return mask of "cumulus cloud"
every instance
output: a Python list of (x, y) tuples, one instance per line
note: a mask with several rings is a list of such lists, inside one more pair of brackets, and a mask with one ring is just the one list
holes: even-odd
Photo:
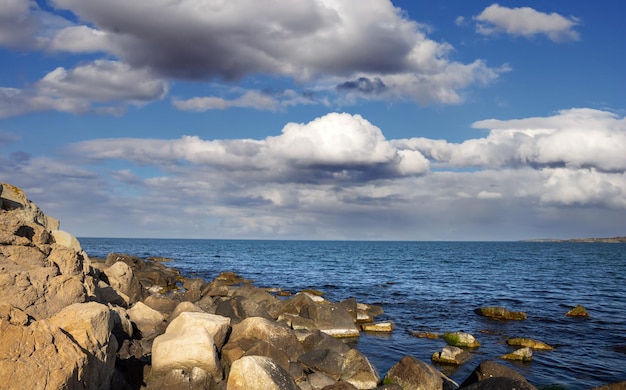
[(164, 80), (156, 78), (147, 69), (137, 69), (115, 61), (97, 60), (69, 70), (59, 67), (45, 75), (40, 81), (24, 89), (10, 88), (0, 88), (0, 119), (35, 112), (52, 110), (77, 114), (88, 112), (94, 112), (104, 114), (120, 114), (128, 103), (139, 104), (161, 98), (167, 93), (168, 85)]
[(39, 27), (39, 23), (32, 13), (31, 9), (32, 7), (28, 0), (4, 0), (0, 7), (0, 45), (10, 47), (31, 47), (36, 45), (35, 33)]
[[(345, 102), (359, 98), (374, 99), (414, 100), (422, 104), (439, 103), (457, 103), (463, 100), (461, 91), (474, 84), (491, 82), (507, 67), (492, 68), (480, 59), (467, 64), (448, 59), (452, 46), (428, 38), (420, 24), (409, 19), (388, 0), (330, 1), (299, 0), (284, 7), (276, 7), (264, 1), (249, 0), (233, 2), (195, 1), (186, 0), (177, 2), (141, 0), (130, 2), (115, 0), (106, 4), (92, 0), (53, 0), (55, 6), (72, 11), (90, 26), (73, 26), (60, 30), (48, 46), (51, 50), (78, 52), (104, 51), (135, 67), (148, 68), (165, 78), (237, 80), (246, 76), (275, 75), (318, 86), (332, 82), (327, 92), (341, 91)], [(181, 106), (202, 107), (238, 106), (248, 103), (216, 97), (200, 97), (188, 102), (181, 102)]]
[(154, 164), (168, 170), (176, 170), (182, 161), (210, 169), (228, 170), (246, 176), (252, 181), (258, 180), (347, 182), (384, 179), (399, 176), (425, 174), (428, 169), (428, 161), (417, 152), (411, 151), (399, 153), (385, 138), (380, 129), (358, 115), (332, 113), (305, 124), (289, 123), (284, 127), (280, 136), (268, 137), (263, 140), (203, 140), (196, 136), (186, 136), (178, 140), (147, 139), (113, 139), (86, 141), (72, 146), (70, 151), (96, 159), (126, 159), (141, 165)]
[[(176, 139), (99, 139), (72, 144), (55, 158), (32, 157), (0, 159), (0, 172), (4, 179), (21, 186), (67, 224), (66, 228), (87, 235), (106, 235), (113, 231), (129, 236), (203, 237), (358, 239), (512, 239), (540, 237), (570, 237), (594, 235), (614, 235), (621, 231), (626, 213), (626, 169), (623, 165), (624, 118), (609, 112), (586, 109), (570, 109), (549, 116), (506, 120), (490, 119), (473, 124), (478, 128), (491, 128), (489, 135), (457, 144), (427, 139), (388, 140), (380, 129), (359, 115), (330, 114), (305, 123), (288, 123), (279, 135), (262, 139), (206, 140), (194, 135)], [(74, 194), (70, 203), (66, 192)], [(612, 142), (601, 141), (608, 136)]]
[(546, 35), (551, 41), (558, 42), (576, 40), (580, 39), (580, 34), (574, 29), (581, 24), (579, 19), (575, 17), (566, 17), (554, 12), (549, 14), (541, 12), (529, 7), (508, 8), (494, 3), (479, 14), (473, 18), (477, 23), (476, 31), (483, 35), (491, 35), (504, 33), (516, 36), (530, 37), (541, 34)]
[(316, 99), (311, 96), (297, 93), (295, 90), (289, 89), (278, 93), (253, 90), (247, 91), (238, 97), (230, 99), (216, 96), (197, 97), (186, 99), (172, 99), (172, 104), (180, 110), (201, 112), (211, 110), (222, 110), (234, 107), (243, 108), (249, 108), (266, 111), (280, 111), (290, 106), (313, 104), (324, 104), (323, 100)]
[(615, 172), (626, 172), (626, 161), (622, 151), (626, 149), (626, 120), (610, 112), (591, 109), (571, 109), (559, 111), (556, 115), (548, 117), (537, 117), (518, 120), (497, 120), (493, 119), (474, 122), (473, 128), (492, 129), (486, 138), (472, 139), (456, 144), (444, 141), (419, 138), (394, 141), (396, 147), (419, 151), (431, 160), (453, 167), (481, 167), (528, 166), (537, 168), (546, 167), (563, 167), (575, 169), (593, 168), (600, 171)]

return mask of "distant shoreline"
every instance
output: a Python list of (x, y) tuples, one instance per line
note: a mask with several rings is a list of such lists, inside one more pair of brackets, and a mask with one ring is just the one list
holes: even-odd
[(523, 240), (523, 242), (570, 242), (593, 243), (626, 243), (626, 236), (617, 236), (619, 237), (603, 238), (584, 238), (562, 239), (537, 239)]

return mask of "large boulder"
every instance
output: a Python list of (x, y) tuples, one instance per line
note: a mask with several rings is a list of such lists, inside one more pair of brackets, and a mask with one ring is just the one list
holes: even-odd
[(127, 315), (141, 333), (142, 337), (150, 337), (150, 336), (160, 332), (165, 323), (165, 316), (158, 311), (153, 309), (141, 302), (138, 302), (127, 311)]
[(295, 381), (283, 368), (270, 358), (261, 356), (246, 356), (235, 361), (232, 365), (226, 389), (229, 390), (246, 390), (253, 389), (276, 390), (300, 390)]
[(142, 298), (142, 289), (138, 279), (134, 274), (130, 266), (129, 266), (124, 262), (120, 261), (103, 270), (103, 272), (106, 277), (108, 284), (115, 290), (127, 296), (131, 305), (138, 301)]
[(112, 335), (114, 320), (108, 307), (95, 302), (72, 304), (50, 318), (48, 322), (60, 328), (78, 344), (87, 355), (88, 363), (84, 378), (89, 387), (95, 389), (109, 389), (115, 365), (115, 355), (118, 345), (116, 338)]
[[(267, 319), (259, 317), (251, 317), (244, 320), (240, 324), (233, 325), (231, 334), (227, 344), (234, 343), (239, 343), (245, 340), (263, 340), (267, 342), (286, 353), (291, 361), (297, 361), (298, 357), (304, 352), (303, 347), (292, 330)], [(246, 343), (240, 343), (243, 345)]]
[(358, 337), (360, 334), (359, 330), (355, 324), (354, 316), (348, 310), (345, 306), (339, 304), (329, 303), (320, 304), (315, 303), (302, 306), (299, 313), (302, 317), (310, 319), (314, 322), (317, 329), (334, 337)]
[(396, 384), (400, 386), (405, 390), (441, 390), (443, 385), (442, 375), (434, 367), (423, 362), (411, 356), (404, 356), (400, 361), (390, 368), (383, 380), (384, 384)]
[(375, 368), (365, 356), (356, 349), (350, 349), (344, 356), (344, 357), (340, 381), (349, 383), (357, 389), (371, 389), (377, 386), (380, 380), (380, 376)]
[(74, 341), (62, 330), (56, 326), (45, 321), (36, 321), (28, 326), (13, 324), (5, 319), (0, 319), (0, 384), (7, 388), (34, 389), (84, 389), (86, 369), (88, 357)]

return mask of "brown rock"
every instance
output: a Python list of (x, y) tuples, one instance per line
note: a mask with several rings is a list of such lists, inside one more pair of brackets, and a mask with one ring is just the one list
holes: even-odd
[(566, 316), (575, 317), (589, 317), (589, 313), (587, 311), (582, 305), (578, 305), (566, 313)]
[(365, 356), (356, 349), (350, 349), (344, 356), (344, 358), (340, 380), (340, 384), (342, 382), (350, 383), (355, 389), (371, 389), (377, 386), (378, 382), (380, 381), (380, 377), (375, 368)]
[(522, 312), (516, 312), (510, 311), (503, 307), (481, 307), (483, 308), (476, 309), (476, 313), (483, 316), (495, 319), (502, 320), (523, 320), (527, 319), (526, 313)]
[(501, 377), (514, 379), (522, 381), (535, 390), (534, 386), (530, 385), (523, 376), (513, 369), (498, 363), (487, 361), (480, 363), (463, 383), (459, 387), (464, 388), (478, 382), (480, 382), (493, 377)]
[(259, 356), (245, 356), (233, 363), (228, 380), (226, 390), (245, 390), (254, 389), (277, 390), (300, 390), (294, 379), (289, 374), (270, 358)]
[(384, 378), (383, 383), (388, 384), (397, 384), (406, 390), (438, 390), (442, 389), (443, 381), (441, 374), (434, 367), (423, 362), (411, 356), (405, 356), (389, 370)]

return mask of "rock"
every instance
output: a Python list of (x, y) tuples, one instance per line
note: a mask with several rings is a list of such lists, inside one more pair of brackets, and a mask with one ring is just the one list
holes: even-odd
[(161, 313), (153, 309), (141, 302), (137, 302), (131, 309), (127, 310), (127, 313), (132, 322), (137, 326), (143, 337), (148, 337), (155, 334), (158, 330), (159, 327), (163, 326), (165, 317)]
[(115, 263), (103, 271), (103, 272), (107, 279), (108, 283), (113, 289), (122, 293), (128, 297), (131, 305), (142, 299), (142, 290), (139, 281), (134, 274), (131, 268), (125, 263), (120, 261)]
[(290, 361), (297, 361), (299, 356), (305, 351), (293, 331), (274, 322), (261, 317), (250, 317), (237, 324), (232, 326), (232, 331), (227, 344), (236, 343), (245, 340), (263, 340), (280, 350), (284, 351), (288, 356)]
[(532, 351), (530, 347), (525, 347), (517, 350), (511, 353), (501, 356), (501, 358), (508, 360), (520, 361), (529, 362), (527, 361), (532, 361), (533, 357)]
[(326, 374), (319, 372), (314, 372), (307, 375), (307, 382), (311, 389), (315, 390), (327, 388), (336, 384), (336, 380)]
[(366, 332), (383, 333), (391, 333), (394, 328), (394, 323), (390, 321), (386, 321), (382, 322), (370, 323), (360, 325), (361, 330)]
[(85, 371), (84, 381), (95, 389), (108, 389), (113, 373), (115, 365), (115, 355), (118, 345), (117, 341), (112, 334), (113, 326), (113, 319), (107, 306), (94, 302), (70, 305), (52, 317), (47, 321), (65, 331), (87, 354), (88, 366)]
[(460, 348), (453, 346), (445, 346), (441, 352), (436, 352), (432, 355), (431, 360), (435, 363), (443, 364), (460, 365), (464, 363), (470, 359), (471, 355), (466, 351)]
[(213, 338), (217, 347), (222, 348), (230, 331), (230, 319), (222, 316), (201, 312), (183, 312), (172, 321), (166, 329), (166, 333), (173, 332), (178, 332), (185, 328), (194, 327), (198, 326), (202, 328), (210, 334)]
[(442, 337), (442, 335), (430, 332), (421, 332), (408, 330), (408, 334), (414, 337), (420, 338), (437, 339)]
[(460, 386), (460, 388), (465, 388), (471, 385), (493, 377), (502, 378), (509, 378), (525, 382), (528, 389), (536, 390), (533, 386), (528, 383), (525, 378), (516, 371), (508, 367), (501, 364), (489, 361), (485, 361), (480, 363)]
[(245, 279), (235, 273), (226, 271), (225, 272), (221, 272), (214, 280), (223, 282), (228, 285), (237, 284), (243, 283)]
[(329, 385), (323, 387), (322, 390), (357, 390), (358, 388), (353, 385), (352, 384), (347, 382), (340, 381), (333, 384)]
[(404, 356), (400, 361), (390, 368), (383, 380), (383, 384), (396, 384), (400, 386), (405, 390), (441, 390), (443, 385), (442, 375), (434, 367), (423, 362), (411, 356)]
[(443, 338), (448, 344), (452, 346), (459, 347), (476, 348), (480, 346), (480, 343), (476, 340), (474, 336), (470, 334), (462, 332), (448, 332), (443, 334)]
[(589, 314), (585, 308), (581, 305), (578, 305), (572, 309), (565, 314), (566, 316), (575, 317), (589, 317)]
[(33, 223), (43, 227), (48, 231), (59, 229), (59, 221), (54, 218), (45, 215), (36, 204), (27, 199), (26, 194), (19, 188), (7, 183), (0, 183), (0, 210), (12, 211), (14, 216), (28, 223)]
[(354, 322), (353, 317), (346, 309), (333, 303), (323, 304), (318, 304), (315, 303), (302, 306), (299, 314), (303, 317), (313, 320), (317, 329), (334, 337), (358, 337), (360, 333)]
[(183, 316), (187, 313), (183, 313), (168, 327), (165, 333), (155, 338), (152, 347), (152, 376), (166, 375), (173, 370), (181, 369), (190, 373), (194, 368), (198, 368), (210, 374), (217, 383), (223, 379), (223, 372), (214, 338), (204, 326), (192, 320), (188, 322)]
[(298, 359), (305, 367), (315, 372), (321, 372), (331, 377), (336, 381), (341, 377), (344, 360), (344, 356), (341, 354), (329, 349), (322, 349), (324, 350), (315, 349), (301, 355)]
[(238, 323), (247, 318), (254, 317), (261, 317), (269, 320), (273, 320), (272, 316), (270, 316), (267, 310), (254, 301), (242, 296), (237, 296), (221, 302), (217, 304), (215, 311), (216, 314), (231, 318), (233, 324)]
[(170, 315), (166, 321), (170, 323), (182, 313), (186, 312), (190, 312), (205, 313), (200, 307), (195, 304), (188, 301), (183, 301), (178, 304), (175, 308)]
[(60, 230), (51, 230), (50, 233), (55, 243), (59, 245), (73, 250), (78, 253), (82, 253), (83, 251), (81, 246), (77, 238), (71, 234), (67, 232)]
[(529, 347), (534, 350), (553, 350), (553, 347), (540, 341), (528, 338), (510, 338), (506, 340), (507, 345), (516, 346)]
[(118, 306), (109, 305), (110, 313), (113, 320), (113, 333), (120, 342), (125, 339), (133, 337), (134, 331), (132, 323), (128, 315), (126, 310)]
[(0, 320), (6, 321), (10, 324), (15, 325), (28, 325), (30, 321), (29, 317), (26, 313), (19, 309), (14, 307), (7, 303), (0, 303)]
[(144, 299), (143, 303), (153, 309), (162, 313), (172, 313), (180, 302), (177, 300), (170, 297), (165, 296), (157, 294), (155, 295), (151, 295)]
[(619, 381), (621, 382), (617, 382), (608, 384), (593, 388), (593, 389), (590, 390), (622, 390), (626, 389), (626, 381)]
[(259, 356), (245, 356), (233, 363), (231, 369), (226, 389), (229, 390), (245, 390), (254, 389), (277, 390), (300, 390), (294, 379), (282, 368), (270, 358)]
[(334, 351), (340, 354), (344, 354), (350, 350), (350, 347), (340, 340), (318, 330), (313, 330), (310, 335), (306, 337), (302, 344), (306, 352), (307, 351), (329, 349)]
[(483, 316), (500, 320), (523, 320), (527, 319), (526, 313), (522, 312), (516, 312), (510, 311), (505, 308), (501, 307), (484, 307), (482, 308), (476, 309), (476, 313)]
[(340, 380), (340, 384), (342, 382), (350, 383), (355, 389), (371, 389), (377, 386), (380, 381), (380, 376), (375, 368), (365, 356), (355, 349), (350, 349), (344, 356), (344, 358)]
[(16, 381), (19, 377), (19, 389), (85, 389), (85, 370), (88, 360), (87, 356), (75, 342), (63, 331), (56, 326), (45, 321), (37, 321), (28, 326), (14, 325), (3, 319), (0, 319), (0, 382), (3, 386), (18, 385)]

